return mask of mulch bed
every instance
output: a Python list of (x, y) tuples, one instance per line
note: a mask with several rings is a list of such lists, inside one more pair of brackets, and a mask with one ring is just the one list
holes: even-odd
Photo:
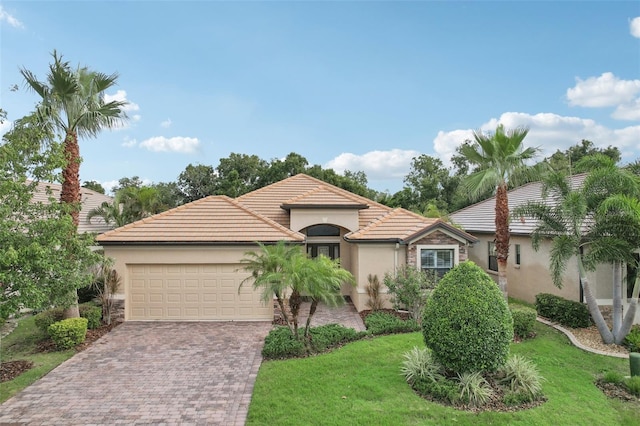
[[(15, 361), (2, 362), (0, 365), (0, 382), (4, 382), (9, 381), (32, 368), (33, 368), (33, 362), (25, 360), (13, 360)], [(85, 341), (75, 347), (76, 352), (80, 352), (84, 350), (101, 337), (110, 332), (110, 331), (121, 323), (119, 320), (109, 325), (104, 325), (97, 329), (87, 330)], [(42, 353), (58, 351), (55, 345), (50, 339), (48, 339), (38, 343), (36, 353)]]
[(640, 402), (640, 398), (630, 393), (627, 388), (622, 385), (618, 385), (613, 383), (607, 383), (601, 379), (597, 379), (595, 384), (607, 397), (612, 398), (619, 399), (625, 401), (631, 401)]

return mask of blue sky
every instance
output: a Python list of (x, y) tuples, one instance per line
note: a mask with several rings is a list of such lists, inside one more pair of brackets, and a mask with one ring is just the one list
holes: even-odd
[[(376, 2), (355, 2), (73, 1), (0, 1), (0, 105), (13, 121), (32, 110), (38, 98), (24, 88), (19, 67), (30, 69), (43, 81), (54, 48), (74, 65), (84, 65), (105, 73), (119, 72), (119, 86), (107, 95), (127, 100), (130, 120), (124, 128), (102, 132), (96, 140), (81, 140), (81, 180), (98, 180), (108, 188), (120, 178), (137, 175), (148, 182), (175, 181), (188, 164), (214, 165), (231, 153), (254, 154), (268, 161), (297, 151), (312, 163), (341, 170), (365, 171), (371, 188), (393, 192), (400, 189), (413, 157), (422, 154), (437, 156), (447, 164), (456, 147), (476, 130), (491, 131), (501, 122), (507, 127), (526, 126), (531, 129), (525, 144), (542, 148), (541, 158), (588, 138), (598, 146), (617, 146), (623, 154), (623, 164), (640, 158), (640, 1)], [(18, 83), (18, 92), (9, 88)]]

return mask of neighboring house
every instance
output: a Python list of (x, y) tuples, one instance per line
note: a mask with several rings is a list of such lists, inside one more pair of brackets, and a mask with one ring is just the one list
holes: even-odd
[(122, 278), (125, 303), (125, 320), (271, 320), (274, 316), (272, 303), (264, 304), (249, 281), (239, 290), (240, 284), (248, 275), (240, 261), (247, 252), (257, 250), (257, 241), (267, 244), (283, 241), (303, 246), (308, 254), (314, 257), (321, 254), (340, 259), (342, 267), (354, 274), (357, 286), (343, 286), (343, 295), (350, 296), (358, 311), (366, 309), (368, 274), (377, 274), (379, 278), (405, 264), (442, 273), (467, 259), (469, 245), (475, 242), (476, 238), (438, 219), (429, 219), (400, 208), (393, 209), (303, 174), (299, 174), (234, 199), (224, 196), (210, 196), (105, 233), (97, 238), (108, 256), (115, 260), (115, 267)]
[[(536, 226), (535, 220), (522, 218), (512, 218), (510, 225), (510, 244), (507, 271), (509, 296), (531, 302), (535, 302), (535, 295), (542, 293), (552, 293), (574, 301), (584, 301), (580, 284), (576, 259), (569, 260), (563, 279), (563, 289), (557, 288), (553, 283), (549, 269), (549, 259), (550, 241), (542, 242), (537, 252), (532, 248), (531, 235)], [(495, 197), (488, 199), (450, 214), (451, 221), (480, 240), (469, 251), (469, 258), (483, 268), (497, 281), (497, 260), (495, 254)], [(588, 276), (599, 305), (604, 307), (612, 305), (613, 268), (611, 264), (599, 264), (595, 272), (589, 272)], [(508, 198), (510, 211), (517, 206), (525, 203), (530, 200), (553, 203), (553, 198), (542, 199), (542, 182), (534, 182), (509, 191)], [(579, 174), (570, 177), (572, 187), (577, 188), (581, 186), (587, 174)], [(632, 287), (626, 284), (626, 280), (623, 284), (623, 294), (631, 296)], [(637, 313), (635, 322), (640, 322), (640, 312)]]
[[(86, 188), (80, 187), (81, 197), (81, 202), (82, 206), (79, 216), (78, 233), (87, 233), (85, 232), (100, 234), (112, 229), (113, 226), (106, 224), (102, 218), (98, 217), (93, 217), (90, 223), (87, 220), (87, 216), (90, 211), (99, 206), (104, 202), (112, 203), (114, 198)], [(61, 184), (53, 183), (39, 182), (33, 196), (32, 201), (47, 203), (49, 202), (49, 197), (53, 197), (56, 201), (60, 199), (61, 188)], [(50, 196), (47, 192), (47, 187), (51, 192)]]

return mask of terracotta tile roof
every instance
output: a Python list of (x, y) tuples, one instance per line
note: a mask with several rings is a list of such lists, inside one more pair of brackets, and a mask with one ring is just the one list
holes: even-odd
[[(490, 233), (495, 233), (495, 196), (450, 214), (450, 217), (453, 222), (463, 227), (467, 232)], [(557, 204), (553, 196), (549, 196), (546, 200), (542, 198), (542, 182), (532, 182), (511, 190), (507, 192), (509, 208), (511, 212), (515, 207), (530, 201), (543, 201), (550, 205)], [(511, 220), (510, 227), (510, 232), (514, 234), (525, 235), (529, 235), (537, 227), (537, 221), (530, 219), (526, 219), (522, 220), (519, 218)], [(579, 188), (582, 184), (587, 174), (578, 174), (570, 177), (570, 181), (572, 188)]]
[[(200, 243), (267, 242), (283, 240), (302, 243), (305, 238), (303, 234), (290, 230), (289, 208), (348, 208), (358, 210), (360, 230), (348, 234), (348, 239), (355, 241), (379, 241), (392, 240), (403, 241), (433, 226), (441, 226), (443, 222), (426, 218), (403, 209), (393, 209), (324, 182), (304, 174), (299, 174), (234, 199), (224, 196), (211, 196), (179, 207), (106, 233), (97, 239), (102, 243), (150, 243), (154, 242), (175, 243)], [(473, 242), (474, 237), (459, 231), (462, 237)]]
[(361, 230), (347, 234), (345, 238), (351, 241), (382, 240), (397, 240), (400, 242), (408, 242), (430, 231), (439, 227), (443, 228), (456, 235), (461, 239), (471, 242), (476, 242), (476, 238), (446, 223), (439, 219), (427, 218), (402, 208), (397, 208), (382, 217), (375, 220)]
[[(82, 207), (79, 216), (78, 233), (92, 232), (99, 234), (110, 230), (114, 227), (106, 224), (102, 218), (94, 217), (90, 223), (87, 222), (87, 216), (90, 211), (99, 206), (104, 202), (112, 203), (114, 198), (86, 188), (80, 187)], [(33, 202), (38, 202), (49, 203), (49, 196), (57, 200), (60, 200), (61, 184), (53, 183), (38, 182), (37, 186), (32, 199)], [(51, 190), (51, 195), (47, 194), (47, 188)]]
[(391, 208), (304, 174), (299, 174), (238, 197), (237, 201), (251, 209), (276, 221), (287, 228), (290, 226), (289, 213), (281, 207), (300, 197), (310, 197), (304, 201), (307, 205), (310, 201), (317, 202), (325, 195), (334, 204), (368, 205), (367, 209), (359, 210), (359, 227), (364, 227), (377, 218), (389, 212)]
[(304, 235), (290, 230), (271, 220), (254, 212), (227, 196), (210, 196), (130, 224), (106, 233), (96, 239), (101, 243), (153, 243), (249, 243), (257, 241), (266, 242), (274, 242), (282, 240), (293, 242), (304, 242)]

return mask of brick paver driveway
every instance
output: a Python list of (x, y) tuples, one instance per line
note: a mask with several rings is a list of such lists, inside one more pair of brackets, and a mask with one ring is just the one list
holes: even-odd
[(271, 327), (271, 323), (215, 322), (126, 322), (85, 350), (62, 364), (39, 381), (0, 406), (0, 424), (12, 423), (41, 424), (205, 424), (244, 425), (253, 387), (261, 360), (260, 352), (265, 337)]

